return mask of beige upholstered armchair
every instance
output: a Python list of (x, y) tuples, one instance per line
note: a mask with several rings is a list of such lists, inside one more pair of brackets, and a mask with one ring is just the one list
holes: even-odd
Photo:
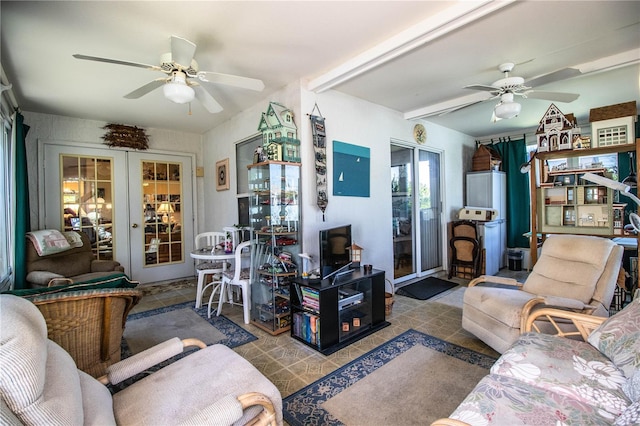
[(623, 248), (606, 238), (572, 235), (552, 235), (543, 244), (540, 257), (524, 284), (520, 283), (513, 279), (489, 276), (481, 276), (470, 282), (464, 295), (462, 327), (502, 354), (520, 335), (524, 320), (531, 311), (543, 307), (554, 307), (601, 317), (609, 317), (609, 308), (621, 270)]
[[(0, 424), (99, 424), (103, 425), (144, 424), (164, 425), (183, 424), (245, 424), (255, 419), (258, 424), (282, 425), (282, 400), (278, 389), (245, 359), (224, 345), (206, 346), (198, 340), (182, 342), (175, 338), (109, 367), (106, 375), (98, 380), (79, 370), (70, 355), (54, 342), (47, 339), (47, 330), (44, 318), (36, 306), (21, 297), (0, 294), (0, 394)], [(202, 348), (111, 395), (105, 383), (116, 384), (170, 357), (182, 352), (184, 346), (194, 344)]]

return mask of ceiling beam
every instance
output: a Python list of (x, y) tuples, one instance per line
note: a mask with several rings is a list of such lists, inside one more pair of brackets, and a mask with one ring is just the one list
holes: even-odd
[(413, 50), (427, 43), (498, 10), (510, 4), (516, 0), (499, 0), (465, 1), (459, 0), (451, 7), (410, 27), (405, 30), (320, 76), (314, 78), (308, 82), (307, 89), (317, 93), (321, 93), (349, 80), (365, 72), (381, 65), (397, 57)]

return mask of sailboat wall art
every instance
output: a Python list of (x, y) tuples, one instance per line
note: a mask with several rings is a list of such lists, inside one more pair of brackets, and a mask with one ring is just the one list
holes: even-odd
[(341, 196), (370, 197), (370, 148), (333, 140), (333, 196)]

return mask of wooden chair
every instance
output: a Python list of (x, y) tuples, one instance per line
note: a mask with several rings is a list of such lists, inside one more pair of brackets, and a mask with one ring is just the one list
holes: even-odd
[(481, 261), (482, 255), (478, 238), (476, 224), (471, 221), (462, 220), (451, 223), (451, 232), (452, 238), (450, 239), (451, 255), (448, 278), (451, 278), (454, 274), (463, 278), (473, 279), (479, 275), (481, 267)]

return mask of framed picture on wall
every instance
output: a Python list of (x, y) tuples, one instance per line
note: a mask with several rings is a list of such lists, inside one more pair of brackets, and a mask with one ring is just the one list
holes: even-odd
[(229, 183), (228, 170), (229, 172), (229, 160), (227, 157), (226, 159), (216, 162), (216, 188), (218, 191), (227, 190), (230, 188)]

